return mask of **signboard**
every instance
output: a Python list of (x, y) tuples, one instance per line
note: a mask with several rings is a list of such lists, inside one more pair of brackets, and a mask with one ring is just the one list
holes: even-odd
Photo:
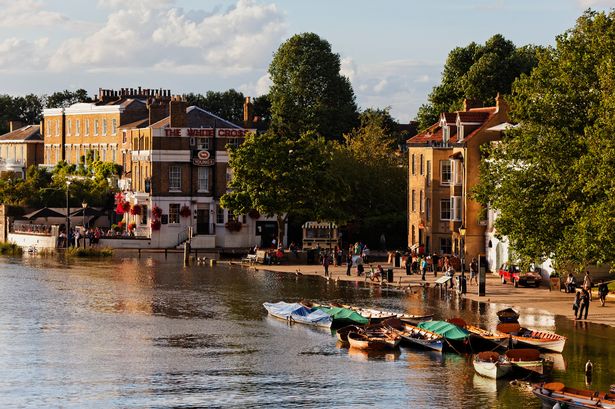
[(194, 153), (192, 160), (193, 165), (198, 166), (213, 166), (215, 163), (215, 159), (211, 158), (211, 155), (209, 151), (205, 150), (201, 150)]
[(160, 130), (160, 133), (156, 133), (155, 136), (180, 137), (208, 137), (231, 138), (243, 138), (255, 131), (251, 129), (233, 128), (165, 128)]

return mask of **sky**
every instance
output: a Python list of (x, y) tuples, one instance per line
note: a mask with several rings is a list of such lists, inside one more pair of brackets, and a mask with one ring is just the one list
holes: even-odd
[(438, 84), (447, 55), (455, 47), (465, 46), (471, 42), (483, 43), (498, 32), (518, 46), (527, 44), (554, 45), (556, 36), (574, 26), (576, 20), (586, 9), (609, 10), (615, 6), (614, 0), (326, 0), (0, 0), (0, 94), (23, 95), (30, 93), (48, 94), (58, 90), (83, 88), (93, 95), (101, 88), (141, 87), (171, 89), (174, 94), (193, 92), (222, 91), (233, 88), (251, 96), (266, 94), (270, 84), (267, 69), (274, 53), (285, 40), (297, 33), (313, 32), (331, 43), (333, 51), (340, 55), (342, 73), (350, 78), (360, 109), (390, 107), (392, 115), (401, 123), (411, 120), (434, 86)]

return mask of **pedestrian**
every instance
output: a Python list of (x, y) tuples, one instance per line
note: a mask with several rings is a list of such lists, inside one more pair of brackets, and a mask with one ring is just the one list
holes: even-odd
[(450, 284), (450, 288), (452, 289), (454, 285), (454, 279), (455, 271), (452, 265), (449, 262), (448, 267), (446, 273), (447, 276), (451, 277), (450, 281), (449, 279)]
[(352, 255), (350, 252), (347, 256), (347, 264), (346, 275), (349, 276), (351, 275), (352, 261)]
[(426, 258), (421, 258), (420, 268), (421, 268), (422, 277), (422, 281), (425, 281), (425, 279), (427, 268), (427, 262)]
[(406, 276), (407, 275), (411, 275), (412, 273), (411, 269), (412, 265), (412, 257), (409, 253), (406, 258), (405, 265)]
[(478, 286), (478, 281), (477, 277), (478, 273), (478, 266), (477, 259), (475, 258), (473, 258), (470, 264), (470, 276), (471, 276), (470, 280), (470, 284), (473, 282), (471, 281), (475, 281)]
[(366, 244), (365, 244), (362, 249), (362, 253), (361, 253), (363, 260), (365, 263), (369, 263), (369, 253), (370, 251)]
[(603, 281), (605, 280), (600, 280), (600, 283), (598, 287), (598, 293), (601, 304), (601, 306), (605, 306), (606, 297), (608, 293), (608, 285)]
[(324, 268), (324, 273), (325, 277), (328, 277), (329, 275), (329, 270), (328, 272), (329, 264), (329, 258), (327, 253), (325, 252), (322, 257), (322, 264)]
[(431, 258), (432, 260), (432, 265), (434, 276), (435, 277), (437, 277), (437, 271), (440, 267), (440, 263), (439, 265), (440, 260), (439, 256), (435, 253), (434, 253)]
[(589, 292), (586, 288), (582, 288), (581, 292), (580, 303), (579, 311), (577, 319), (582, 319), (587, 320), (588, 311), (590, 302), (591, 301)]
[(361, 276), (364, 272), (364, 267), (362, 263), (358, 263), (360, 264), (357, 264), (357, 276)]
[(572, 308), (574, 313), (575, 319), (577, 319), (578, 312), (580, 305), (581, 294), (580, 291), (576, 291), (575, 296), (575, 297)]
[(590, 275), (589, 271), (586, 271), (583, 283), (583, 288), (584, 288), (588, 291), (589, 295), (589, 300), (592, 301), (592, 292), (593, 282), (590, 276)]

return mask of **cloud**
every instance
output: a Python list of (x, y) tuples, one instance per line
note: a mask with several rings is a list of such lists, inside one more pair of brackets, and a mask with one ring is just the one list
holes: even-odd
[(268, 93), (272, 83), (269, 74), (266, 73), (259, 78), (256, 83), (252, 82), (242, 84), (237, 88), (246, 95), (255, 96), (260, 96)]
[(584, 9), (589, 8), (598, 8), (598, 7), (602, 8), (615, 7), (615, 0), (578, 0), (578, 4)]
[(61, 13), (44, 10), (41, 2), (33, 0), (0, 0), (0, 9), (3, 11), (0, 14), (0, 28), (46, 27), (65, 24), (69, 19)]
[(36, 70), (40, 67), (41, 59), (44, 53), (45, 48), (48, 42), (46, 37), (35, 41), (28, 41), (13, 37), (0, 41), (0, 72), (12, 72), (19, 71), (19, 72)]
[(274, 4), (261, 4), (251, 0), (238, 0), (235, 6), (223, 11), (216, 10), (211, 13), (187, 12), (180, 8), (172, 8), (169, 0), (138, 0), (129, 2), (114, 0), (99, 0), (99, 6), (113, 9), (102, 27), (86, 37), (68, 39), (60, 45), (50, 60), (49, 67), (56, 71), (72, 70), (76, 67), (100, 70), (108, 69), (112, 70), (119, 66), (130, 68), (139, 67), (173, 73), (210, 73), (215, 72), (230, 75), (266, 66), (273, 51), (281, 41), (286, 29), (285, 16)]

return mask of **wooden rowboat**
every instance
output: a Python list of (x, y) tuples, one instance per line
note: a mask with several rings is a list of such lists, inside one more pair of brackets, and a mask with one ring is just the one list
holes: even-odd
[(536, 349), (510, 349), (505, 354), (507, 360), (511, 363), (513, 367), (525, 373), (529, 372), (533, 374), (543, 375), (549, 372), (552, 368), (552, 363), (540, 356), (540, 352)]
[(362, 316), (370, 320), (371, 323), (374, 323), (386, 320), (392, 318), (396, 318), (415, 325), (419, 322), (431, 320), (433, 318), (433, 314), (427, 314), (417, 315), (369, 308), (365, 308), (348, 305), (341, 305), (342, 307), (356, 311)]
[(477, 373), (488, 378), (497, 379), (501, 378), (511, 373), (513, 367), (511, 363), (507, 360), (505, 356), (502, 356), (496, 352), (486, 351), (475, 355), (473, 359), (473, 365)]
[(470, 334), (470, 343), (473, 351), (490, 350), (497, 348), (507, 348), (510, 340), (510, 335), (496, 330), (494, 331), (490, 331), (473, 325), (467, 324), (462, 318), (452, 318), (447, 321), (467, 330)]
[(605, 392), (577, 389), (566, 387), (563, 383), (557, 382), (553, 382), (540, 385), (536, 385), (533, 390), (534, 395), (542, 401), (545, 406), (553, 407), (559, 403), (561, 407), (581, 409), (601, 407), (599, 408), (615, 409), (615, 395), (609, 392)]
[(390, 333), (382, 334), (350, 332), (348, 335), (348, 341), (351, 348), (366, 350), (372, 350), (393, 349), (397, 347), (400, 341), (401, 337), (391, 332)]
[(348, 344), (348, 334), (352, 332), (356, 332), (360, 333), (365, 331), (364, 327), (360, 327), (355, 325), (349, 325), (347, 326), (336, 330), (336, 336), (339, 341), (345, 344)]
[(509, 323), (518, 322), (519, 317), (519, 313), (513, 309), (511, 308), (507, 308), (497, 312), (497, 315), (500, 321), (504, 323)]
[(562, 353), (566, 342), (567, 338), (552, 332), (533, 330), (521, 327), (519, 324), (499, 324), (497, 327), (498, 331), (512, 335), (513, 345), (526, 346)]
[(401, 341), (404, 345), (422, 348), (441, 352), (443, 350), (444, 340), (442, 336), (431, 331), (417, 327), (413, 325), (394, 319), (384, 320), (384, 324), (389, 326), (397, 334), (401, 337)]

